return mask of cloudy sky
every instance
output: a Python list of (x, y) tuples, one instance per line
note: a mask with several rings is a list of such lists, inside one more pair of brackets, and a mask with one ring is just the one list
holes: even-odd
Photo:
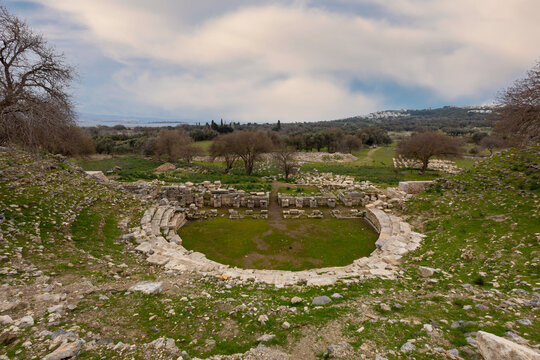
[(212, 119), (259, 122), (328, 120), (388, 109), (437, 107), (445, 105), (475, 105), (489, 103), (500, 89), (521, 75), (540, 58), (540, 0), (250, 0), (45, 0), (23, 1), (5, 0), (0, 2), (41, 32), (76, 66), (79, 76), (74, 91), (78, 111), (86, 116), (111, 115), (122, 117), (142, 117), (206, 122)]

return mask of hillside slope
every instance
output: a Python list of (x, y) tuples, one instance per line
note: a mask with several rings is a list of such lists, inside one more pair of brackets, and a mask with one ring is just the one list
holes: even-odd
[[(408, 201), (401, 215), (427, 235), (421, 247), (406, 258), (399, 280), (360, 279), (325, 287), (292, 286), (280, 289), (264, 285), (212, 278), (189, 273), (171, 273), (147, 264), (122, 234), (137, 223), (146, 205), (118, 188), (86, 177), (82, 171), (60, 158), (5, 149), (0, 151), (0, 359), (39, 359), (61, 346), (80, 348), (78, 359), (176, 359), (189, 356), (221, 358), (315, 359), (328, 357), (347, 359), (422, 359), (477, 358), (476, 331), (484, 330), (536, 348), (540, 342), (540, 279), (539, 275), (540, 251), (540, 176), (539, 149), (535, 147), (500, 154)], [(146, 295), (128, 289), (143, 280), (159, 281), (164, 285), (161, 293)], [(331, 302), (321, 306), (312, 305), (312, 299), (323, 295), (331, 296)], [(242, 354), (248, 355), (216, 356), (220, 354)]]

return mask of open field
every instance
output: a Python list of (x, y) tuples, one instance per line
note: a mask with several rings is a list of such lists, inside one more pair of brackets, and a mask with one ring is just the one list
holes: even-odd
[(311, 219), (296, 219), (277, 221), (271, 221), (256, 219), (231, 220), (223, 217), (211, 220), (193, 222), (186, 225), (179, 231), (184, 247), (206, 254), (209, 259), (234, 266), (246, 268), (290, 270), (300, 270), (323, 267), (348, 265), (358, 258), (369, 255), (375, 248), (374, 243), (378, 236), (368, 225), (361, 220)]

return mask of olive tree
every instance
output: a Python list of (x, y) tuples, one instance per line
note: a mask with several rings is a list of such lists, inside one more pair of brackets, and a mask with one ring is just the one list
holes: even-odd
[(225, 164), (225, 168), (224, 173), (226, 174), (233, 168), (234, 162), (238, 159), (238, 155), (234, 152), (233, 144), (235, 136), (233, 132), (228, 134), (220, 135), (214, 139), (210, 147), (210, 153), (213, 159), (220, 158), (224, 160)]
[(251, 175), (255, 162), (259, 160), (261, 155), (272, 150), (273, 145), (272, 141), (265, 132), (244, 130), (232, 133), (232, 142), (231, 140), (232, 151), (243, 161), (245, 169), (247, 175)]
[(414, 134), (410, 137), (400, 142), (397, 149), (397, 153), (405, 158), (417, 160), (422, 163), (421, 174), (425, 174), (430, 159), (435, 156), (456, 156), (460, 154), (461, 142), (457, 139), (448, 136), (438, 132), (424, 132)]

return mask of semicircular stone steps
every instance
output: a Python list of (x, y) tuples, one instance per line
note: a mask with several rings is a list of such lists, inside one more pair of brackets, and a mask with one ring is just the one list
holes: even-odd
[(181, 245), (182, 241), (176, 232), (182, 226), (186, 223), (186, 216), (183, 208), (167, 205), (149, 208), (142, 217), (140, 227), (133, 232), (133, 236), (139, 244), (135, 249), (147, 256), (147, 261), (151, 264), (161, 266), (168, 270), (180, 272), (196, 272), (249, 281), (260, 282), (282, 286), (302, 283), (309, 285), (329, 285), (340, 279), (375, 277), (394, 278), (397, 272), (403, 255), (419, 247), (424, 235), (411, 231), (411, 226), (398, 217), (390, 214), (372, 205), (366, 206), (366, 219), (376, 230), (380, 234), (376, 244), (376, 250), (368, 257), (363, 257), (346, 266), (314, 269), (298, 271), (243, 269), (226, 265), (207, 259), (204, 254), (188, 250)]

